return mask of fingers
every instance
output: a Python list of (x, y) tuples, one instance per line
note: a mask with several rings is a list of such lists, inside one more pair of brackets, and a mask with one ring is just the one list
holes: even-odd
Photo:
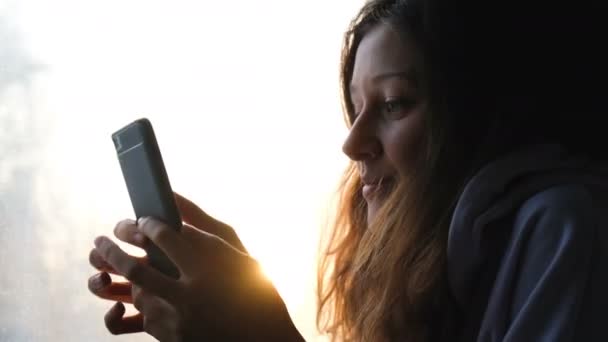
[(92, 249), (89, 255), (89, 260), (90, 264), (98, 270), (101, 271), (116, 274), (116, 272), (111, 265), (108, 264), (99, 254), (96, 249)]
[[(114, 230), (114, 233), (116, 237), (123, 241), (140, 248), (145, 249), (149, 241), (137, 228), (135, 221), (131, 220), (123, 220), (117, 224)], [(97, 251), (95, 248), (90, 253), (89, 258), (90, 264), (98, 270), (108, 272), (113, 274), (117, 274), (116, 270), (113, 269), (111, 265), (109, 265)], [(136, 257), (141, 263), (147, 263), (147, 257)]]
[[(180, 234), (182, 235), (183, 239), (189, 241), (195, 248), (197, 255), (208, 255), (214, 257), (214, 258), (219, 256), (218, 252), (221, 250), (224, 251), (228, 249), (233, 250), (240, 254), (247, 255), (247, 253), (230, 244), (223, 239), (217, 236), (198, 229), (187, 224), (183, 224)], [(198, 263), (193, 265), (195, 269), (200, 272), (200, 264)], [(192, 265), (192, 257), (190, 257), (190, 262)]]
[(177, 288), (177, 282), (171, 279), (154, 269), (141, 263), (138, 259), (129, 255), (123, 251), (112, 241), (108, 238), (103, 236), (95, 239), (96, 248), (101, 257), (116, 270), (118, 274), (122, 275), (134, 284), (141, 286), (145, 288), (154, 294), (167, 299), (172, 298), (179, 292)]
[(143, 317), (140, 313), (133, 316), (127, 317), (123, 317), (125, 313), (125, 307), (121, 302), (117, 302), (106, 314), (104, 318), (105, 324), (108, 330), (114, 335), (131, 333), (142, 332), (144, 331), (143, 326)]
[(134, 285), (132, 293), (134, 299), (133, 302), (134, 307), (140, 312), (149, 320), (155, 320), (163, 316), (169, 306), (161, 298), (154, 296), (138, 287)]
[(175, 200), (181, 215), (184, 222), (208, 233), (218, 236), (240, 251), (247, 253), (246, 249), (240, 240), (232, 227), (210, 216), (198, 206), (186, 198), (177, 193), (174, 192)]
[[(118, 275), (117, 271), (109, 264), (106, 262), (96, 249), (92, 249), (89, 255), (89, 261), (91, 265), (100, 271)], [(141, 263), (146, 264), (148, 259), (145, 257), (133, 257)]]
[(134, 285), (133, 290), (134, 306), (143, 316), (143, 327), (144, 331), (162, 341), (171, 340), (170, 336), (173, 336), (177, 330), (177, 312), (172, 306), (158, 297), (156, 297)]
[(193, 260), (191, 246), (187, 239), (183, 239), (180, 232), (157, 220), (147, 217), (146, 217), (139, 220), (137, 227), (141, 232), (155, 244), (158, 248), (162, 250), (166, 255), (175, 265), (179, 269), (181, 274), (188, 274), (191, 268), (192, 260)]
[(187, 223), (194, 226), (199, 227), (206, 227), (214, 224), (221, 223), (205, 213), (202, 209), (188, 199), (175, 192), (174, 191), (175, 200), (183, 220)]
[(137, 223), (132, 220), (123, 220), (117, 224), (114, 230), (115, 236), (119, 239), (130, 244), (138, 247), (144, 249), (149, 241), (137, 228)]
[(113, 282), (110, 276), (107, 273), (103, 272), (89, 278), (88, 287), (91, 292), (102, 299), (127, 303), (132, 303), (131, 289), (132, 287), (130, 283), (120, 282)]

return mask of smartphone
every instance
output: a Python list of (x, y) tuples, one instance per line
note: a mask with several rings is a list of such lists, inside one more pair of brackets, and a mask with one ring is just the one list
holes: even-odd
[[(145, 118), (141, 118), (112, 134), (112, 138), (120, 165), (136, 218), (145, 217), (152, 217), (163, 222), (177, 230), (181, 229), (182, 221), (162, 158), (154, 132), (153, 128), (149, 120)], [(155, 244), (150, 244), (146, 249), (150, 265), (165, 274), (177, 279), (180, 273), (175, 266)]]

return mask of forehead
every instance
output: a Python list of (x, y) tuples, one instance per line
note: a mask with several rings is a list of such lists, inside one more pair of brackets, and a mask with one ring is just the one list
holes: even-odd
[(416, 50), (414, 45), (410, 38), (406, 33), (398, 32), (387, 24), (379, 24), (366, 33), (362, 39), (357, 49), (351, 82), (351, 86), (355, 88), (373, 78), (384, 73), (402, 72), (412, 70), (414, 66)]

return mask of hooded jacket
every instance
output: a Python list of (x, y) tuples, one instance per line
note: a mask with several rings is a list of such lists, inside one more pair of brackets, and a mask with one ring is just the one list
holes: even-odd
[(608, 167), (585, 158), (570, 155), (558, 145), (543, 144), (511, 154), (484, 167), (469, 181), (458, 201), (451, 222), (448, 240), (448, 275), (450, 291), (464, 315), (463, 335), (453, 340), (486, 342), (565, 341), (608, 341), (608, 216)]

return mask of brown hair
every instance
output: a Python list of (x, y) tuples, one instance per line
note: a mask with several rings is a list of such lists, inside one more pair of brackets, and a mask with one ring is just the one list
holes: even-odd
[[(428, 111), (424, 117), (424, 147), (409, 177), (397, 184), (368, 228), (366, 204), (361, 195), (362, 186), (356, 166), (352, 163), (345, 173), (340, 188), (335, 220), (320, 257), (317, 294), (319, 303), (317, 325), (335, 340), (380, 341), (397, 339), (407, 341), (450, 340), (456, 332), (460, 313), (450, 296), (446, 273), (447, 234), (454, 206), (467, 180), (484, 165), (500, 156), (536, 143), (548, 142), (561, 144), (573, 153), (588, 155), (595, 159), (608, 160), (608, 151), (605, 147), (606, 104), (601, 85), (608, 76), (602, 67), (607, 54), (599, 42), (607, 24), (605, 20), (593, 17), (581, 6), (578, 11), (570, 6), (551, 12), (523, 11), (510, 3), (486, 5), (481, 12), (478, 3), (431, 0), (372, 0), (367, 2), (352, 22), (345, 36), (341, 67), (341, 84), (344, 110), (349, 125), (353, 115), (349, 89), (356, 51), (363, 36), (374, 26), (384, 24), (412, 38), (423, 59), (420, 73), (425, 82)], [(542, 26), (536, 13), (542, 13)]]
[[(426, 146), (408, 180), (402, 180), (385, 202), (375, 221), (367, 227), (366, 204), (361, 194), (361, 183), (356, 165), (352, 162), (343, 177), (334, 225), (319, 263), (318, 286), (318, 298), (319, 304), (317, 322), (320, 328), (331, 335), (333, 340), (380, 341), (400, 338), (411, 342), (430, 339), (431, 329), (449, 318), (444, 309), (449, 301), (445, 279), (445, 261), (447, 232), (451, 210), (458, 190), (445, 188), (447, 196), (437, 196), (433, 190), (438, 175), (434, 170), (438, 167), (437, 158), (440, 153), (443, 127), (429, 116), (426, 120)], [(357, 48), (362, 38), (373, 26), (384, 23), (392, 26), (400, 32), (416, 35), (417, 23), (404, 1), (369, 1), (353, 21), (345, 37), (342, 58), (341, 84), (344, 110), (349, 124), (353, 110), (348, 90)]]

